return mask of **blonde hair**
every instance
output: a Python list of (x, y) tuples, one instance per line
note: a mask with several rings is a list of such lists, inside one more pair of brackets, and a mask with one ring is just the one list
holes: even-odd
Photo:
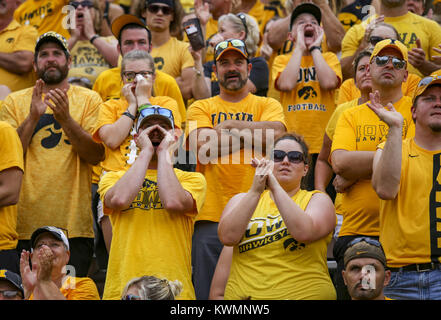
[(135, 286), (138, 290), (141, 300), (174, 300), (182, 291), (183, 287), (182, 283), (178, 280), (172, 281), (165, 279), (161, 279), (154, 276), (142, 276), (131, 280), (127, 283), (122, 293), (122, 297), (125, 297), (130, 287)]
[(121, 66), (121, 77), (122, 75), (125, 70), (127, 62), (132, 61), (143, 60), (147, 62), (150, 66), (152, 68), (152, 72), (155, 73), (155, 66), (153, 57), (147, 52), (142, 50), (133, 50), (124, 55), (122, 59)]
[(243, 31), (246, 33), (246, 37), (244, 40), (247, 50), (250, 56), (254, 56), (256, 54), (260, 40), (260, 34), (259, 27), (255, 19), (251, 16), (247, 14), (243, 13), (246, 23), (246, 31), (244, 24), (240, 18), (237, 15), (230, 13), (223, 15), (218, 19), (218, 26), (226, 21), (231, 22), (235, 32), (239, 33), (239, 32)]

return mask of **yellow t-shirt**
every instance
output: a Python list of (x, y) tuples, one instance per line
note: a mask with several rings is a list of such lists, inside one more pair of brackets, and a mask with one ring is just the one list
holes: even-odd
[[(195, 220), (205, 220), (218, 222), (223, 209), (232, 196), (238, 193), (247, 192), (251, 186), (254, 175), (254, 169), (250, 165), (252, 157), (251, 151), (242, 149), (236, 152), (232, 155), (225, 155), (217, 159), (217, 163), (208, 163), (200, 161), (202, 157), (198, 157), (198, 171), (203, 173), (207, 181), (207, 198), (204, 206)], [(262, 121), (277, 121), (283, 123), (286, 127), (282, 108), (279, 102), (271, 98), (257, 96), (249, 94), (244, 99), (239, 102), (235, 103), (224, 101), (218, 96), (202, 100), (198, 100), (191, 105), (188, 110), (186, 130), (194, 130), (198, 128), (213, 128), (223, 121), (231, 119), (235, 120), (259, 122)], [(232, 164), (235, 159), (237, 164)]]
[[(3, 121), (0, 121), (0, 173), (4, 170), (12, 168), (17, 168), (23, 171), (24, 167), (23, 160), (23, 151), (21, 141), (15, 129), (9, 124)], [(18, 234), (16, 230), (17, 224), (17, 205), (12, 205), (8, 206), (0, 206), (0, 250), (8, 250), (16, 248), (18, 240)]]
[[(441, 182), (440, 170), (441, 162), (441, 150), (429, 151), (418, 146), (412, 137), (403, 141), (401, 166), (400, 187), (396, 198), (392, 200), (380, 200), (380, 240), (385, 251), (388, 266), (396, 268), (411, 264), (417, 264), (433, 262), (441, 262), (441, 233), (440, 222), (441, 192), (440, 186)], [(383, 149), (384, 144), (378, 147)]]
[[(104, 59), (103, 55), (99, 52), (97, 48), (87, 40), (82, 40), (76, 42), (75, 46), (71, 49), (72, 62), (71, 66), (69, 70), (68, 77), (84, 77), (90, 80), (92, 84), (93, 84), (100, 73), (110, 68), (109, 63)], [(107, 37), (102, 37), (103, 40), (109, 43), (116, 41), (115, 36), (111, 36)]]
[[(339, 117), (333, 138), (331, 153), (339, 149), (350, 151), (375, 151), (378, 144), (385, 140), (387, 136), (388, 128), (387, 124), (381, 121), (378, 117), (365, 103), (358, 106), (348, 109)], [(370, 178), (363, 180), (359, 180), (346, 192), (342, 194), (341, 203), (341, 212), (343, 216), (343, 223), (340, 231), (339, 236), (356, 235), (379, 236), (379, 199), (372, 186)], [(403, 138), (414, 136), (414, 125), (412, 120), (411, 111), (412, 99), (404, 95), (398, 102), (394, 103), (395, 109), (402, 114), (404, 119), (403, 134)]]
[(69, 1), (65, 0), (25, 0), (14, 12), (14, 19), (18, 21), (20, 24), (33, 26), (38, 30), (38, 34), (41, 35), (49, 31), (54, 31), (69, 39), (70, 35), (67, 29), (62, 25), (68, 22), (67, 13), (62, 12), (63, 7), (69, 4)]
[[(69, 238), (80, 237), (94, 238), (91, 204), (91, 166), (80, 158), (65, 134), (61, 126), (55, 119), (51, 109), (47, 108), (45, 112), (40, 118), (24, 158), (25, 165), (20, 198), (18, 205), (18, 217), (17, 230), (19, 234), (19, 239), (30, 239), (32, 233), (38, 227), (46, 225), (52, 225), (68, 230)], [(89, 89), (71, 85), (67, 93), (69, 100), (69, 111), (72, 118), (87, 132), (92, 134), (98, 115), (98, 107), (102, 101), (98, 94)], [(29, 88), (11, 94), (6, 98), (0, 111), (0, 119), (10, 123), (14, 128), (18, 128), (29, 114), (33, 88)]]
[[(349, 109), (358, 105), (358, 99), (354, 99), (354, 100), (347, 102), (337, 106), (337, 107), (330, 118), (326, 127), (325, 132), (328, 137), (332, 141), (334, 136), (335, 130), (338, 120), (340, 116), (345, 110)], [(341, 211), (342, 193), (336, 193), (336, 196), (334, 202), (336, 213), (341, 215)], [(331, 162), (330, 158), (328, 161)]]
[[(94, 91), (98, 92), (104, 102), (111, 99), (121, 99), (121, 91), (123, 84), (121, 77), (121, 70), (119, 66), (102, 72), (95, 81), (93, 88)], [(183, 122), (186, 118), (186, 109), (183, 98), (178, 85), (175, 79), (169, 75), (163, 72), (156, 70), (156, 77), (153, 88), (153, 96), (167, 96), (173, 99), (178, 103), (180, 115)]]
[[(351, 100), (360, 98), (361, 94), (359, 90), (355, 85), (354, 78), (350, 78), (345, 80), (342, 84), (339, 89), (337, 105), (341, 104)], [(412, 98), (416, 89), (421, 78), (417, 74), (409, 73), (407, 78), (405, 82), (403, 82), (402, 87), (402, 91), (403, 95), (408, 96)]]
[(154, 47), (151, 52), (151, 55), (154, 59), (156, 69), (166, 73), (170, 75), (174, 78), (180, 77), (183, 70), (190, 67), (194, 67), (194, 61), (188, 49), (189, 43), (181, 41), (174, 37), (171, 37), (166, 43), (159, 47)]
[[(136, 122), (134, 122), (131, 130), (124, 141), (119, 147), (113, 150), (106, 146), (106, 157), (100, 164), (103, 169), (107, 171), (111, 171), (128, 170), (135, 160), (138, 154), (139, 150), (134, 140), (134, 136), (136, 132), (135, 128)], [(102, 142), (97, 133), (102, 126), (115, 123), (127, 109), (129, 103), (124, 99), (120, 99), (118, 100), (109, 100), (101, 104), (98, 118), (93, 135), (93, 139), (97, 142)], [(159, 96), (155, 97), (151, 97), (149, 102), (153, 105), (158, 105), (172, 111), (176, 127), (181, 128), (180, 124), (181, 120), (176, 101), (168, 97)]]
[(249, 10), (248, 15), (249, 15), (255, 18), (258, 24), (261, 37), (263, 39), (264, 29), (268, 21), (274, 17), (274, 16), (279, 15), (279, 13), (276, 7), (269, 6), (265, 6), (260, 0), (257, 0), (252, 8)]
[[(60, 292), (65, 296), (67, 300), (100, 300), (100, 296), (94, 281), (90, 278), (86, 277), (75, 277), (67, 276), (63, 283), (61, 289), (60, 287)], [(33, 300), (33, 295), (32, 293), (28, 300)]]
[[(151, 275), (170, 280), (180, 280), (183, 285), (183, 290), (178, 299), (196, 299), (191, 279), (191, 245), (195, 216), (202, 206), (205, 198), (206, 183), (202, 174), (194, 172), (187, 172), (177, 169), (173, 169), (183, 188), (191, 194), (195, 202), (195, 210), (186, 214), (176, 214), (170, 213), (163, 208), (158, 192), (157, 177), (157, 170), (147, 170), (143, 186), (129, 208), (120, 212), (112, 210), (104, 206), (104, 213), (109, 215), (112, 223), (113, 231), (112, 244), (109, 256), (108, 267), (103, 299), (120, 299), (123, 289), (129, 280), (138, 276)], [(100, 182), (98, 191), (104, 204), (105, 195), (127, 171), (105, 173)]]
[[(280, 91), (280, 99), (284, 112), (288, 130), (302, 135), (309, 147), (309, 153), (319, 153), (321, 149), (325, 127), (330, 117), (335, 109), (335, 90), (321, 90), (312, 56), (303, 56), (301, 60), (301, 64), (296, 88), (288, 92)], [(274, 60), (272, 74), (275, 83), (280, 75), (286, 67), (292, 55), (293, 54), (279, 56)], [(340, 80), (342, 79), (341, 67), (337, 56), (331, 52), (327, 52), (323, 54), (324, 59)]]
[[(422, 48), (426, 54), (426, 59), (431, 60), (434, 55), (438, 55), (438, 53), (433, 50), (433, 47), (438, 48), (438, 45), (441, 44), (441, 27), (434, 21), (413, 13), (409, 11), (409, 12), (401, 16), (395, 17), (385, 17), (383, 22), (390, 24), (396, 28), (400, 36), (401, 41), (406, 45), (409, 50), (417, 47), (416, 43), (416, 39), (420, 39)], [(350, 28), (345, 35), (342, 42), (342, 58), (354, 55), (360, 44), (370, 19), (366, 19), (365, 21)], [(411, 73), (415, 73), (421, 77), (422, 74), (408, 62), (408, 71)]]
[[(213, 19), (211, 16), (207, 23), (205, 33), (206, 44), (208, 43), (212, 36), (216, 34), (218, 31), (218, 21)], [(207, 48), (205, 56), (205, 62), (208, 62), (214, 60), (214, 48), (210, 46), (207, 46)]]
[[(332, 233), (314, 242), (307, 244), (298, 241), (291, 236), (276, 205), (270, 196), (270, 191), (264, 191), (252, 216), (245, 232), (238, 245), (234, 246), (232, 263), (229, 277), (225, 290), (225, 300), (239, 300), (248, 298), (262, 300), (274, 299), (281, 300), (336, 300), (336, 293), (327, 269), (327, 246), (332, 237)], [(309, 192), (305, 190), (300, 190), (291, 198), (302, 210), (306, 208), (311, 198), (316, 191)]]
[[(12, 53), (18, 51), (29, 51), (33, 53), (38, 35), (37, 30), (30, 26), (22, 26), (17, 21), (13, 20), (7, 27), (0, 32), (0, 53)], [(22, 75), (12, 73), (0, 67), (0, 84), (5, 85), (13, 92), (33, 86), (35, 82), (35, 75), (33, 71), (27, 73)]]

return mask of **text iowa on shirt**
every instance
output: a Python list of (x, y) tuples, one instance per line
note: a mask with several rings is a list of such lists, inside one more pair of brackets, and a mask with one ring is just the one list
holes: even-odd
[(265, 218), (252, 218), (247, 227), (244, 237), (238, 247), (240, 253), (246, 252), (279, 241), (283, 241), (283, 247), (288, 250), (293, 251), (307, 247), (304, 243), (301, 243), (291, 237), (286, 227), (280, 214), (276, 216), (269, 215)]
[[(369, 141), (379, 143), (383, 141), (388, 132), (388, 125), (383, 122), (379, 124), (356, 125), (356, 142), (365, 142)], [(406, 119), (404, 119), (402, 135), (403, 138), (406, 137), (408, 127)]]
[(127, 210), (134, 209), (136, 208), (145, 210), (156, 209), (163, 209), (163, 207), (159, 195), (157, 186), (157, 182), (149, 180), (150, 179), (145, 179), (143, 185), (135, 199), (132, 202), (130, 206)]
[(243, 112), (232, 113), (230, 112), (217, 112), (219, 113), (215, 113), (211, 114), (211, 119), (213, 126), (214, 126), (224, 121), (229, 120), (251, 121), (253, 121), (254, 114)]

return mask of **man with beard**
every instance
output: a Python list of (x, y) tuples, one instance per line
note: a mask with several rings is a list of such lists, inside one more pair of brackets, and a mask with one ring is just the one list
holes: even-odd
[(196, 218), (192, 247), (193, 281), (197, 299), (208, 299), (210, 286), (218, 258), (223, 247), (217, 235), (217, 227), (223, 209), (232, 196), (239, 193), (248, 191), (253, 181), (254, 169), (250, 164), (254, 152), (265, 152), (266, 143), (286, 130), (282, 107), (279, 102), (271, 98), (256, 96), (250, 93), (246, 86), (251, 68), (244, 42), (238, 39), (228, 39), (217, 44), (215, 48), (215, 61), (214, 70), (219, 81), (220, 89), (220, 94), (210, 98), (196, 101), (188, 108), (186, 128), (189, 134), (188, 145), (197, 155), (198, 163), (198, 170), (204, 174), (207, 181), (207, 197), (204, 205)]
[(32, 72), (32, 65), (34, 46), (36, 40), (38, 36), (37, 31), (32, 26), (21, 26), (13, 17), (13, 13), (20, 2), (16, 0), (1, 0), (0, 5), (0, 85), (4, 85), (8, 87), (11, 92), (33, 86), (35, 79)]
[[(378, 239), (379, 233), (379, 199), (372, 187), (371, 180), (373, 159), (377, 145), (386, 139), (388, 128), (370, 109), (367, 103), (348, 109), (341, 114), (336, 125), (331, 151), (331, 160), (333, 170), (338, 177), (339, 188), (342, 195), (340, 209), (343, 216), (343, 222), (337, 239), (333, 249), (333, 254), (337, 262), (336, 285), (338, 299), (350, 299), (340, 273), (344, 268), (343, 257), (348, 244), (355, 238), (362, 236)], [(414, 136), (414, 128), (411, 113), (411, 98), (402, 94), (402, 83), (407, 79), (407, 49), (399, 40), (387, 39), (377, 43), (369, 59), (368, 70), (371, 78), (372, 90), (370, 100), (380, 101), (384, 105), (391, 103), (402, 115), (405, 120), (400, 137), (404, 138)]]
[(361, 45), (364, 35), (368, 28), (374, 27), (377, 22), (383, 21), (393, 26), (398, 32), (400, 37), (400, 41), (406, 45), (409, 51), (409, 61), (408, 72), (416, 74), (421, 77), (429, 74), (441, 68), (441, 66), (437, 64), (433, 61), (433, 56), (439, 55), (433, 48), (437, 48), (441, 43), (441, 27), (434, 21), (409, 11), (406, 0), (381, 0), (380, 5), (380, 10), (381, 16), (375, 15), (371, 18), (350, 28), (345, 35), (342, 42), (342, 48), (341, 63), (343, 72), (345, 79), (353, 76), (352, 63), (357, 54), (364, 49)]
[(319, 7), (311, 3), (303, 3), (296, 7), (291, 16), (291, 31), (288, 38), (295, 44), (295, 49), (291, 54), (283, 55), (276, 57), (273, 63), (272, 75), (275, 80), (275, 88), (280, 91), (280, 100), (283, 107), (288, 131), (292, 131), (302, 135), (307, 143), (312, 160), (305, 187), (309, 190), (314, 190), (314, 171), (316, 160), (321, 148), (326, 125), (335, 108), (335, 90), (339, 87), (342, 78), (339, 61), (336, 55), (331, 52), (322, 53), (322, 41), (324, 33), (323, 29), (320, 25), (321, 17), (321, 11)]
[(71, 244), (71, 253), (70, 262), (75, 268), (76, 276), (86, 276), (92, 258), (94, 235), (92, 223), (91, 200), (91, 166), (100, 162), (104, 156), (104, 146), (93, 141), (91, 134), (97, 119), (99, 105), (102, 101), (98, 94), (86, 88), (69, 85), (67, 77), (71, 61), (66, 39), (55, 32), (48, 32), (39, 37), (35, 47), (34, 69), (39, 79), (34, 87), (10, 94), (5, 100), (0, 111), (0, 119), (10, 123), (17, 131), (23, 147), (25, 170), (18, 207), (18, 217), (17, 230), (20, 240), (17, 248), (21, 253), (21, 249), (29, 250), (29, 240), (34, 229), (46, 225), (53, 225), (67, 230)]
[(375, 155), (373, 166), (372, 184), (380, 199), (380, 240), (387, 256), (387, 265), (392, 272), (390, 284), (385, 288), (385, 294), (392, 299), (422, 299), (437, 300), (441, 299), (439, 284), (441, 280), (441, 239), (439, 210), (440, 206), (440, 197), (441, 117), (441, 73), (435, 73), (420, 81), (414, 96), (411, 110), (415, 128), (415, 136), (402, 141), (403, 119), (402, 115), (389, 105), (375, 101), (370, 106), (380, 119), (390, 127), (386, 142), (379, 146)]
[(381, 244), (376, 240), (361, 237), (353, 240), (349, 245), (344, 256), (344, 262), (345, 268), (342, 272), (344, 281), (352, 300), (391, 300), (384, 296), (383, 288), (390, 282), (391, 271), (386, 269), (386, 258)]

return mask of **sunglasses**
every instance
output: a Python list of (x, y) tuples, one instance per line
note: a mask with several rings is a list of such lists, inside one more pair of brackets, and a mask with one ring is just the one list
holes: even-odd
[(384, 38), (379, 36), (371, 36), (369, 39), (370, 44), (374, 46), (379, 42), (386, 39), (388, 38)]
[(21, 298), (21, 292), (20, 292), (16, 290), (0, 290), (0, 296), (1, 294), (4, 298), (11, 299), (17, 297), (19, 295)]
[(130, 294), (125, 295), (127, 296), (122, 297), (121, 301), (122, 300), (141, 300), (141, 297), (136, 295)]
[(215, 47), (215, 60), (217, 60), (217, 58), (221, 53), (223, 51), (227, 48), (230, 47), (236, 48), (238, 50), (247, 58), (248, 58), (248, 54), (247, 52), (245, 43), (242, 40), (238, 39), (229, 39), (231, 40), (227, 40), (219, 42)]
[(305, 158), (303, 153), (299, 151), (291, 151), (287, 153), (285, 151), (279, 150), (274, 150), (273, 153), (273, 161), (276, 162), (282, 162), (285, 158), (287, 155), (288, 157), (289, 162), (296, 164), (301, 163), (301, 162), (305, 163)]
[[(138, 119), (143, 119), (151, 115), (155, 115), (155, 114), (163, 116), (169, 119), (171, 123), (171, 127), (174, 128), (174, 119), (172, 111), (168, 109), (157, 106), (146, 106), (138, 110), (140, 115)], [(139, 126), (138, 124), (138, 128), (139, 130)]]
[(248, 30), (246, 20), (245, 14), (243, 13), (238, 13), (236, 16), (240, 19), (244, 27), (246, 36), (248, 35)]
[(167, 6), (161, 6), (153, 4), (152, 4), (148, 6), (147, 5), (147, 10), (152, 13), (155, 14), (156, 14), (161, 10), (164, 15), (168, 15), (172, 14), (174, 10), (171, 7)]
[(350, 247), (358, 243), (363, 241), (369, 244), (373, 245), (382, 249), (382, 245), (381, 244), (378, 240), (367, 237), (359, 237), (351, 241), (348, 245), (348, 247)]
[(425, 77), (419, 81), (421, 82), (418, 83), (418, 87), (421, 87), (429, 85), (431, 82), (436, 80), (441, 79), (441, 75), (437, 76), (429, 76)]
[(375, 58), (375, 62), (377, 65), (378, 66), (384, 66), (390, 62), (388, 61), (392, 61), (392, 64), (395, 69), (399, 70), (404, 68), (406, 64), (406, 63), (404, 60), (397, 58), (393, 56), (376, 56)]
[(88, 0), (82, 2), (76, 1), (70, 2), (69, 5), (73, 6), (75, 9), (79, 7), (80, 5), (84, 8), (89, 8), (93, 7), (93, 2)]
[(150, 75), (150, 76), (154, 74), (153, 73), (152, 71), (142, 71), (138, 72), (130, 71), (127, 71), (123, 72), (124, 77), (125, 77), (127, 82), (133, 82), (138, 74), (146, 78)]

